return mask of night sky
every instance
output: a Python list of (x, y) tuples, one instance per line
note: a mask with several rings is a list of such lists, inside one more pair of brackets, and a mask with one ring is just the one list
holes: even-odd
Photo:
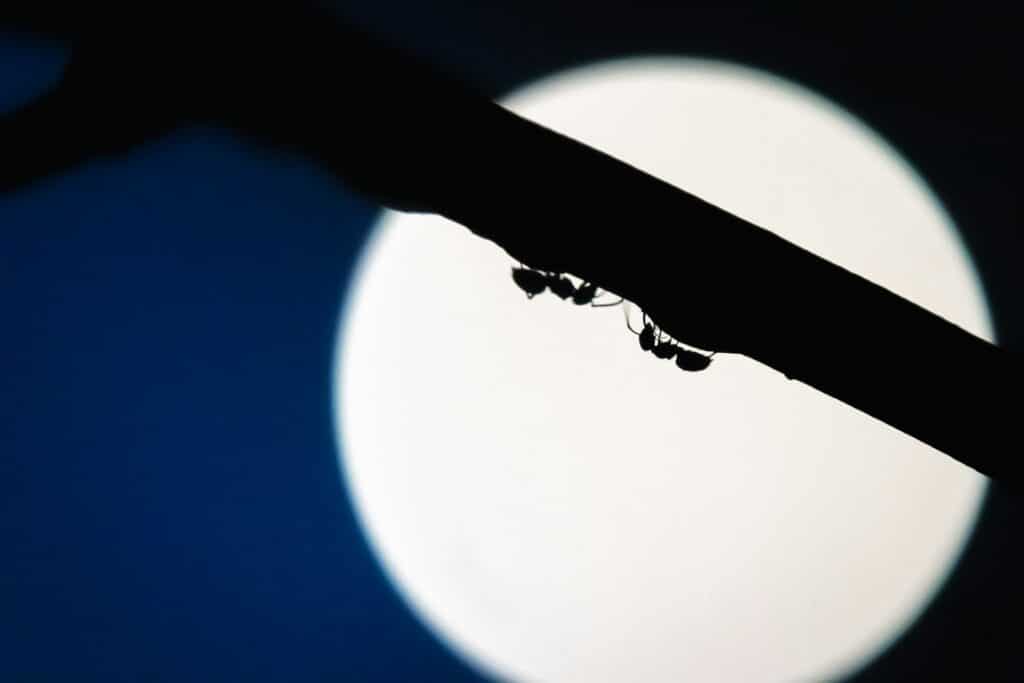
[[(481, 680), (414, 619), (371, 556), (340, 479), (332, 421), (331, 370), (339, 313), (353, 265), (379, 209), (309, 162), (260, 149), (223, 130), (190, 127), (119, 158), (95, 163), (0, 200), (0, 679), (100, 681), (442, 681)], [(493, 96), (553, 71), (603, 58), (641, 54), (717, 57), (772, 71), (828, 96), (866, 121), (907, 157), (930, 183), (962, 230), (986, 287), (1000, 344), (1015, 349), (1024, 345), (1024, 314), (1017, 299), (1022, 289), (1019, 107), (1009, 102), (1019, 79), (1019, 42), (1007, 17), (980, 17), (957, 9), (881, 16), (853, 10), (810, 13), (606, 3), (501, 2), (483, 7), (392, 1), (347, 4), (343, 14)], [(1021, 657), (1015, 630), (1024, 600), (1020, 541), (1024, 518), (1018, 499), (997, 488), (988, 497), (977, 532), (946, 588), (907, 636), (860, 674), (860, 680), (1020, 679)], [(62, 46), (0, 32), (0, 110), (10, 110), (54, 82), (66, 57)], [(978, 435), (979, 447), (1010, 449)]]

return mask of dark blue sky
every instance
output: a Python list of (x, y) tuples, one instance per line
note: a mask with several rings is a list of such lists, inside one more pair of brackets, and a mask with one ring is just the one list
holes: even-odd
[[(351, 269), (377, 209), (311, 164), (250, 147), (223, 130), (195, 129), (177, 132), (122, 159), (99, 162), (0, 200), (0, 589), (0, 680), (149, 681), (453, 681), (478, 679), (412, 618), (370, 556), (339, 477), (330, 403), (331, 361), (338, 314)], [(580, 5), (525, 4), (493, 9), (393, 2), (352, 8), (360, 20), (493, 94), (547, 71), (600, 57), (648, 52), (717, 55), (779, 71), (833, 96), (878, 127), (923, 170), (964, 228), (993, 302), (1000, 339), (1011, 346), (1022, 337), (1015, 167), (1017, 133), (983, 97), (985, 84), (964, 67), (914, 79), (915, 93), (900, 79), (934, 63), (958, 17), (906, 48), (851, 21), (847, 42), (812, 31), (816, 18), (798, 21), (742, 11), (601, 8), (584, 15)], [(1016, 499), (996, 493), (963, 566), (912, 634), (865, 673), (864, 680), (895, 680), (983, 668), (1001, 675), (1019, 667), (1015, 637), (992, 624), (1000, 618), (1019, 622), (1021, 553), (1015, 548), (1023, 519)], [(64, 58), (59, 48), (0, 35), (0, 111), (18, 105), (53, 80)], [(939, 82), (955, 95), (936, 114)]]
[[(437, 681), (474, 678), (411, 618), (367, 552), (339, 477), (330, 406), (330, 368), (339, 307), (354, 259), (377, 210), (301, 160), (274, 159), (215, 130), (188, 130), (153, 144), (126, 159), (95, 164), (0, 201), (0, 288), (4, 314), (0, 395), (0, 541), (4, 550), (0, 581), (0, 680), (82, 680), (228, 681), (419, 680), (424, 671)], [(0, 106), (8, 108), (51, 79), (60, 65), (61, 52), (7, 39), (0, 42)]]

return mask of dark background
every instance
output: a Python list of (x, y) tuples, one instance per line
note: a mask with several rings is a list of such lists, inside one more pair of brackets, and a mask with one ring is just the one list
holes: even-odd
[[(122, 159), (99, 162), (0, 200), (0, 680), (177, 681), (480, 680), (413, 619), (370, 555), (339, 478), (330, 393), (333, 345), (347, 280), (377, 208), (310, 163), (269, 155), (224, 130), (192, 127), (151, 143)], [(469, 3), (379, 0), (339, 5), (339, 13), (493, 96), (559, 69), (605, 58), (642, 54), (715, 57), (767, 69), (824, 94), (862, 118), (904, 154), (932, 185), (960, 227), (982, 276), (1002, 346), (1022, 347), (1020, 194), (1019, 30), (1013, 16), (980, 14), (968, 5), (929, 11), (727, 7), (548, 1)], [(978, 529), (950, 582), (906, 637), (859, 674), (859, 680), (1024, 680), (1017, 634), (1024, 598), (1019, 543), (1024, 521), (1018, 500), (997, 488), (988, 496)], [(0, 112), (24, 102), (56, 79), (67, 53), (61, 44), (0, 32)], [(979, 448), (1015, 449), (978, 435)]]

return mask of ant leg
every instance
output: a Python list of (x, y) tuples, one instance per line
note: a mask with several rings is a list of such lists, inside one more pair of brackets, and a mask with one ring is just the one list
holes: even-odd
[(627, 327), (630, 331), (636, 335), (642, 334), (641, 332), (633, 329), (630, 322), (628, 301), (627, 305), (623, 307), (624, 316), (626, 323)]
[[(687, 349), (703, 355), (707, 358), (713, 358), (719, 351), (705, 352), (703, 350)], [(680, 344), (678, 345), (682, 348), (686, 348)]]
[(595, 303), (594, 300), (608, 293), (601, 290), (596, 290), (592, 300), (590, 301), (591, 306), (598, 307), (608, 307), (618, 305), (624, 302), (624, 298), (620, 297), (617, 301), (610, 303)]

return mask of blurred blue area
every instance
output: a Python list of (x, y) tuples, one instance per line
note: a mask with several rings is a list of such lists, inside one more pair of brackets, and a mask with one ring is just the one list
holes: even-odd
[(0, 29), (0, 112), (9, 111), (27, 102), (44, 91), (58, 79), (68, 58), (68, 50), (57, 42), (51, 42)]
[[(271, 156), (216, 130), (182, 131), (123, 159), (106, 161), (0, 200), (0, 300), (2, 307), (0, 410), (0, 680), (175, 681), (476, 680), (409, 615), (369, 553), (340, 480), (332, 423), (330, 383), (337, 318), (350, 270), (377, 210), (301, 160)], [(11, 108), (42, 90), (58, 75), (64, 55), (51, 47), (9, 37), (0, 40), (0, 107)]]

